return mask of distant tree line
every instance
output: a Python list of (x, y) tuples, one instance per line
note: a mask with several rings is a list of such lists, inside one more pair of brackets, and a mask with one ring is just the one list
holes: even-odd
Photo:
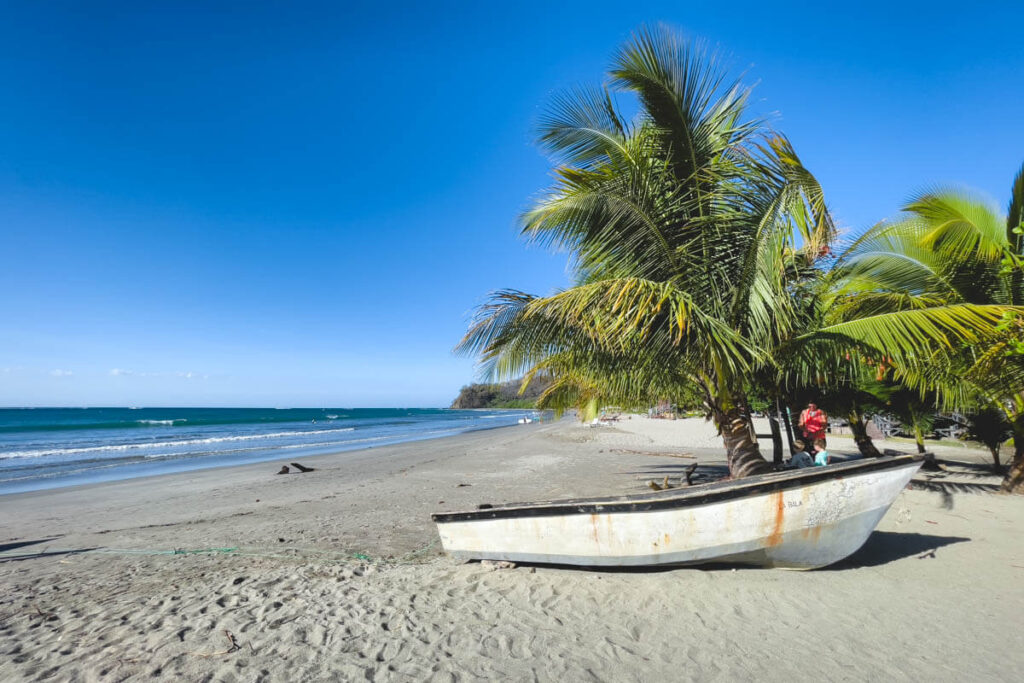
[(548, 378), (536, 377), (526, 387), (524, 391), (520, 393), (522, 380), (516, 380), (500, 383), (475, 383), (462, 387), (458, 396), (449, 407), (456, 409), (505, 408), (534, 408), (538, 399), (551, 382)]

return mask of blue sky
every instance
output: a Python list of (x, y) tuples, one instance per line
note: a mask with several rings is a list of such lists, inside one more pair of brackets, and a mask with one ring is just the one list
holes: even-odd
[(472, 360), (451, 355), (471, 312), (490, 290), (507, 286), (542, 293), (567, 284), (565, 256), (527, 247), (517, 235), (516, 217), (548, 182), (550, 166), (532, 143), (532, 127), (551, 94), (576, 84), (600, 82), (613, 50), (642, 23), (666, 22), (729, 53), (734, 70), (756, 84), (754, 107), (791, 138), (804, 161), (820, 178), (839, 223), (853, 232), (894, 213), (909, 194), (933, 183), (966, 183), (1005, 203), (1013, 174), (1024, 160), (1023, 10), (1017, 4), (851, 3), (826, 11), (794, 3), (674, 3), (368, 3), (357, 9), (346, 3), (4, 3), (0, 24), (0, 405), (439, 406), (475, 377)]

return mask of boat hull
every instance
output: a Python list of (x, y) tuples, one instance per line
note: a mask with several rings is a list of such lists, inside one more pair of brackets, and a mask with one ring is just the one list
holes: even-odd
[(596, 499), (507, 506), (475, 511), (434, 516), (444, 548), (456, 559), (484, 559), (599, 567), (678, 565), (720, 562), (806, 570), (833, 564), (860, 548), (921, 464), (917, 457), (893, 458), (749, 478), (735, 482), (614, 499)]

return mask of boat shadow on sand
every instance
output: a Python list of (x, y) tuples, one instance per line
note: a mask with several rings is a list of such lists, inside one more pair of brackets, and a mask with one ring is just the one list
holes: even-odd
[[(859, 550), (848, 557), (832, 565), (808, 571), (841, 571), (880, 566), (906, 558), (928, 559), (936, 557), (935, 551), (945, 546), (974, 540), (970, 538), (911, 533), (887, 532), (875, 530)], [(522, 566), (551, 567), (577, 571), (624, 574), (653, 574), (680, 571), (765, 571), (766, 567), (761, 567), (723, 562), (708, 562), (703, 564), (617, 567), (584, 567), (569, 565), (534, 563), (516, 563)]]
[(936, 557), (935, 551), (945, 546), (973, 540), (967, 537), (943, 536), (915, 533), (879, 531), (875, 530), (861, 548), (848, 557), (830, 566), (818, 569), (817, 571), (836, 571), (884, 565), (894, 561), (912, 557), (920, 559), (931, 559)]
[[(842, 571), (881, 566), (899, 560), (908, 558), (929, 559), (935, 558), (937, 549), (950, 545), (974, 540), (966, 537), (944, 536), (926, 534), (882, 531), (875, 530), (861, 548), (846, 558), (829, 566), (817, 568), (809, 571)], [(723, 570), (728, 569), (760, 571), (765, 568), (722, 563), (699, 564), (688, 568), (707, 570)]]

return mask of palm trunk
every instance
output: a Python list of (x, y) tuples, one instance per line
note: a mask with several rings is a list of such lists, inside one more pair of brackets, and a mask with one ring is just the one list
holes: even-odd
[(1001, 490), (1010, 493), (1024, 494), (1024, 443), (1017, 443), (1015, 438), (1015, 455), (1006, 476), (1001, 485)]
[(914, 435), (918, 453), (925, 453), (926, 451), (924, 441), (923, 431), (919, 423), (915, 419), (913, 426)]
[(1009, 493), (1024, 494), (1024, 417), (1019, 417), (1013, 423), (1014, 439), (1014, 448), (1015, 452), (1008, 471), (1001, 485), (1001, 491)]
[(772, 472), (772, 467), (761, 455), (757, 441), (753, 436), (752, 422), (748, 411), (742, 407), (734, 407), (726, 411), (715, 410), (715, 419), (721, 432), (726, 450), (730, 476), (735, 479), (751, 475)]
[(911, 427), (914, 435), (918, 453), (926, 453), (924, 441), (924, 427), (925, 419), (923, 413), (918, 410), (915, 405), (911, 404), (908, 408), (909, 415), (911, 423)]
[(1002, 471), (1002, 468), (1000, 456), (1000, 444), (996, 444), (995, 446), (990, 446), (990, 452), (992, 456), (994, 463), (994, 469), (998, 472)]
[(782, 436), (778, 412), (769, 410), (768, 416), (772, 439), (773, 449), (773, 461), (774, 465), (779, 466), (783, 465), (783, 459), (784, 457)]
[(850, 412), (848, 417), (852, 434), (856, 444), (863, 457), (879, 457), (882, 455), (875, 446), (871, 438), (867, 433), (867, 427), (865, 417), (859, 406), (855, 406)]
[(786, 433), (790, 455), (793, 455), (794, 451), (794, 442), (795, 436), (788, 406), (784, 405), (781, 410), (782, 419), (786, 429)]

